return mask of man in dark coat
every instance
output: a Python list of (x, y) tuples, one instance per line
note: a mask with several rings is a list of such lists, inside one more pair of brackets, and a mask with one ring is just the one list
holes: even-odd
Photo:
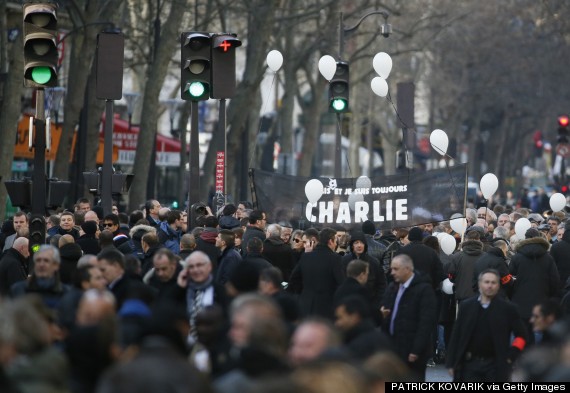
[[(518, 243), (515, 254), (512, 258), (509, 268), (511, 274), (516, 277), (511, 300), (518, 306), (521, 316), (527, 325), (528, 331), (532, 331), (530, 321), (533, 306), (550, 298), (560, 296), (559, 274), (554, 261), (548, 252), (550, 245), (548, 241), (541, 236), (538, 230), (531, 228), (525, 234), (526, 239)], [(530, 342), (534, 342), (532, 335), (529, 338)]]
[(60, 257), (58, 249), (50, 245), (41, 245), (38, 251), (33, 254), (33, 273), (27, 280), (18, 282), (11, 286), (10, 294), (13, 298), (20, 297), (31, 293), (39, 295), (44, 303), (47, 307), (54, 310), (58, 308), (61, 298), (67, 293), (70, 288), (59, 280)]
[(450, 279), (455, 285), (455, 296), (457, 301), (460, 302), (475, 295), (476, 293), (473, 287), (473, 274), (475, 263), (483, 253), (483, 244), (480, 240), (479, 232), (475, 230), (471, 230), (465, 235), (465, 240), (462, 244), (462, 250), (454, 254), (448, 267), (448, 274)]
[(264, 249), (263, 244), (264, 244), (260, 239), (256, 238), (252, 238), (249, 242), (246, 249), (247, 252), (243, 258), (243, 262), (251, 265), (259, 272), (266, 268), (272, 267), (271, 263), (268, 259), (264, 257), (263, 253)]
[(290, 245), (286, 244), (281, 237), (281, 226), (277, 224), (270, 224), (267, 228), (267, 237), (263, 243), (263, 256), (269, 260), (271, 264), (281, 270), (285, 281), (288, 281), (293, 268), (293, 250)]
[(431, 282), (433, 290), (434, 289), (438, 288), (441, 281), (445, 280), (442, 264), (439, 257), (435, 251), (422, 243), (423, 231), (418, 227), (414, 227), (409, 231), (408, 238), (410, 243), (400, 249), (397, 253), (397, 255), (404, 254), (408, 255), (412, 260), (414, 264), (414, 271), (427, 275)]
[(3, 298), (9, 294), (11, 286), (17, 282), (24, 281), (28, 276), (29, 240), (24, 237), (20, 237), (13, 242), (12, 247), (6, 250), (2, 255), (0, 262), (0, 294)]
[(112, 247), (104, 250), (97, 256), (98, 264), (107, 283), (108, 289), (115, 295), (117, 310), (120, 310), (123, 304), (132, 294), (144, 295), (151, 299), (144, 299), (152, 301), (152, 297), (157, 294), (154, 290), (136, 279), (129, 276), (125, 270), (125, 259), (122, 253)]
[(238, 251), (234, 248), (235, 242), (235, 234), (233, 231), (224, 229), (220, 231), (216, 240), (216, 246), (221, 252), (218, 262), (218, 266), (213, 280), (218, 284), (224, 286), (233, 272), (238, 266), (242, 262), (242, 258)]
[(323, 228), (319, 234), (319, 242), (313, 251), (304, 253), (292, 273), (290, 279), (290, 285), (301, 293), (299, 298), (301, 314), (304, 316), (316, 315), (332, 319), (334, 311), (333, 306), (333, 299), (335, 291), (344, 280), (341, 258), (334, 250), (336, 249), (336, 231), (331, 228)]
[(393, 350), (390, 340), (381, 330), (376, 328), (374, 323), (369, 313), (369, 309), (362, 297), (355, 295), (343, 298), (337, 305), (335, 311), (336, 319), (335, 324), (344, 334), (344, 344), (350, 354), (360, 360), (365, 360), (376, 352), (381, 351)]
[(141, 245), (143, 253), (143, 258), (141, 261), (141, 274), (144, 275), (153, 267), (154, 256), (157, 251), (162, 247), (158, 239), (158, 235), (154, 232), (147, 232), (142, 236), (141, 241)]
[(96, 255), (101, 251), (98, 239), (97, 238), (97, 233), (99, 230), (97, 223), (94, 221), (85, 221), (81, 226), (83, 233), (76, 241), (76, 243), (82, 250), (84, 254)]
[(570, 228), (568, 229), (564, 228), (564, 233), (561, 239), (559, 238), (557, 242), (553, 244), (550, 250), (550, 254), (554, 260), (558, 270), (560, 278), (560, 289), (563, 290), (570, 275)]
[(432, 336), (436, 319), (436, 301), (435, 294), (428, 277), (414, 271), (414, 263), (408, 255), (401, 254), (394, 257), (391, 263), (391, 273), (394, 279), (387, 289), (381, 310), (384, 317), (383, 329), (391, 336), (396, 352), (421, 381), (425, 380), (426, 363), (431, 353), (433, 340)]
[[(446, 366), (456, 382), (509, 382), (510, 364), (518, 353), (524, 349), (527, 339), (527, 331), (515, 305), (497, 296), (500, 288), (500, 275), (495, 270), (484, 270), (479, 277), (479, 295), (466, 300), (460, 304), (458, 315), (447, 352)], [(511, 345), (511, 333), (515, 337)]]
[(254, 237), (257, 237), (263, 241), (266, 239), (265, 229), (267, 222), (267, 217), (265, 212), (258, 210), (253, 210), (250, 214), (248, 218), (249, 224), (246, 229), (242, 238), (242, 244), (247, 245), (250, 239)]
[(61, 281), (65, 284), (69, 285), (73, 285), (73, 278), (74, 274), (77, 269), (77, 263), (83, 254), (81, 247), (77, 244), (71, 235), (63, 235), (58, 241), (61, 262), (59, 272)]
[(368, 245), (367, 240), (362, 232), (353, 232), (349, 242), (349, 251), (342, 259), (343, 266), (345, 273), (348, 265), (351, 261), (356, 259), (367, 262), (369, 266), (369, 271), (365, 287), (369, 294), (368, 300), (374, 305), (375, 310), (379, 310), (386, 287), (386, 277), (381, 268), (379, 260), (375, 258), (368, 253)]
[(213, 265), (213, 269), (216, 270), (218, 261), (220, 254), (220, 250), (216, 246), (216, 241), (218, 234), (218, 221), (216, 217), (212, 216), (208, 216), (204, 218), (204, 229), (200, 236), (196, 238), (196, 246), (195, 250), (203, 252), (207, 254), (210, 260)]
[(182, 270), (182, 265), (172, 251), (166, 248), (161, 248), (154, 254), (153, 261), (153, 272), (147, 284), (157, 290), (157, 301), (171, 296), (171, 292), (176, 289), (178, 276)]
[[(346, 271), (347, 276), (344, 282), (340, 285), (336, 291), (333, 300), (335, 308), (340, 304), (343, 299), (350, 296), (360, 296), (368, 306), (369, 312), (376, 308), (371, 301), (369, 294), (365, 287), (369, 273), (369, 263), (362, 260), (353, 260), (348, 265)], [(373, 315), (369, 313), (371, 317)]]
[(493, 269), (498, 271), (501, 277), (501, 288), (500, 295), (506, 298), (510, 296), (514, 282), (513, 278), (509, 271), (506, 257), (508, 249), (508, 246), (505, 240), (500, 239), (493, 241), (493, 246), (488, 247), (487, 252), (483, 253), (475, 263), (473, 275), (473, 290), (478, 292), (478, 278), (481, 272), (488, 269)]

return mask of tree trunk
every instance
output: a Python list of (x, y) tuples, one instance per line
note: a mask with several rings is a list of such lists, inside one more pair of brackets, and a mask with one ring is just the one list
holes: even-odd
[(153, 62), (149, 67), (147, 81), (145, 87), (140, 128), (133, 172), (134, 177), (129, 196), (129, 210), (131, 211), (139, 208), (146, 200), (146, 188), (151, 158), (157, 131), (157, 119), (159, 103), (159, 95), (165, 79), (175, 46), (178, 47), (179, 40), (177, 38), (186, 7), (186, 1), (176, 1), (171, 3), (171, 8), (166, 22), (164, 23), (160, 38), (160, 44), (155, 50), (155, 56)]
[(92, 0), (87, 2), (84, 14), (75, 16), (83, 21), (86, 25), (78, 26), (81, 30), (69, 37), (72, 41), (68, 77), (67, 89), (64, 102), (65, 116), (58, 150), (60, 154), (55, 157), (53, 176), (66, 181), (69, 176), (69, 160), (75, 128), (79, 121), (80, 114), (84, 101), (84, 94), (95, 54), (97, 33), (102, 30), (100, 25), (87, 26), (91, 23), (102, 20), (110, 20), (104, 17), (112, 11), (116, 13), (117, 3), (111, 2), (103, 2)]
[[(11, 170), (14, 152), (14, 142), (16, 138), (18, 118), (21, 112), (21, 102), (19, 98), (22, 96), (24, 71), (23, 70), (23, 36), (21, 31), (13, 44), (12, 49), (9, 55), (9, 71), (4, 85), (2, 105), (0, 109), (0, 140), (5, 142), (0, 144), (0, 176), (3, 181), (9, 180), (11, 176)], [(3, 220), (5, 216), (7, 193), (4, 186), (0, 186), (0, 218)], [(3, 30), (0, 34), (7, 34)], [(9, 99), (12, 97), (17, 97), (17, 99)]]
[[(228, 106), (227, 124), (231, 126), (228, 133), (227, 153), (228, 167), (228, 178), (241, 179), (240, 173), (236, 173), (236, 162), (242, 153), (241, 142), (251, 103), (251, 98), (259, 88), (263, 73), (269, 40), (274, 23), (274, 18), (277, 4), (277, 0), (257, 0), (251, 3), (251, 8), (257, 12), (251, 12), (248, 26), (246, 63), (243, 78), (237, 89), (237, 93)], [(211, 173), (214, 168), (204, 168), (204, 173)], [(229, 191), (237, 195), (235, 188)], [(239, 184), (238, 187), (246, 187), (246, 184)]]

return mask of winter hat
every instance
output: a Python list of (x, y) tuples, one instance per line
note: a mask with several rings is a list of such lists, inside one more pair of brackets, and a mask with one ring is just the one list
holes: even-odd
[(525, 239), (535, 238), (537, 237), (541, 237), (540, 233), (538, 230), (534, 228), (529, 228), (525, 233)]
[(408, 239), (411, 241), (420, 241), (423, 239), (423, 235), (422, 230), (418, 227), (415, 227), (411, 228), (408, 234)]
[(366, 234), (370, 235), (374, 235), (376, 233), (376, 229), (373, 223), (369, 220), (366, 220), (362, 225), (362, 231)]
[(84, 233), (88, 235), (93, 235), (96, 233), (97, 229), (97, 225), (95, 221), (87, 221), (80, 225)]
[(536, 213), (533, 213), (528, 216), (528, 220), (531, 222), (541, 223), (544, 219), (543, 218), (540, 214)]
[(366, 245), (367, 245), (366, 237), (365, 236), (363, 232), (359, 231), (355, 231), (350, 234), (350, 238), (349, 245), (350, 249), (352, 250), (352, 249), (354, 242), (359, 241), (360, 241)]

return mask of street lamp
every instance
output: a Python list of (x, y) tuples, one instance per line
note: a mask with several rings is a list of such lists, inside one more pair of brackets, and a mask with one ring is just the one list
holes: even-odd
[(379, 14), (384, 17), (384, 23), (381, 27), (381, 34), (387, 39), (392, 32), (392, 26), (388, 22), (388, 17), (391, 15), (386, 11), (380, 10), (370, 12), (362, 17), (354, 26), (350, 27), (345, 27), (344, 24), (343, 14), (344, 13), (340, 12), (339, 25), (339, 60), (342, 61), (344, 49), (344, 43), (345, 35), (353, 32), (357, 30), (361, 23), (368, 17), (372, 15)]
[(128, 92), (123, 94), (124, 99), (127, 103), (128, 121), (128, 128), (129, 132), (131, 130), (132, 120), (132, 116), (134, 109), (134, 108), (140, 97), (140, 93)]

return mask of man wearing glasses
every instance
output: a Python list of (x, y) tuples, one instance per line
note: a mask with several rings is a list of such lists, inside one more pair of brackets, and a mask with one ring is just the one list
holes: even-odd
[(110, 213), (104, 217), (103, 225), (105, 230), (110, 230), (113, 234), (113, 244), (119, 251), (125, 255), (132, 254), (135, 252), (134, 244), (129, 236), (119, 231), (120, 224), (118, 216), (114, 214)]

